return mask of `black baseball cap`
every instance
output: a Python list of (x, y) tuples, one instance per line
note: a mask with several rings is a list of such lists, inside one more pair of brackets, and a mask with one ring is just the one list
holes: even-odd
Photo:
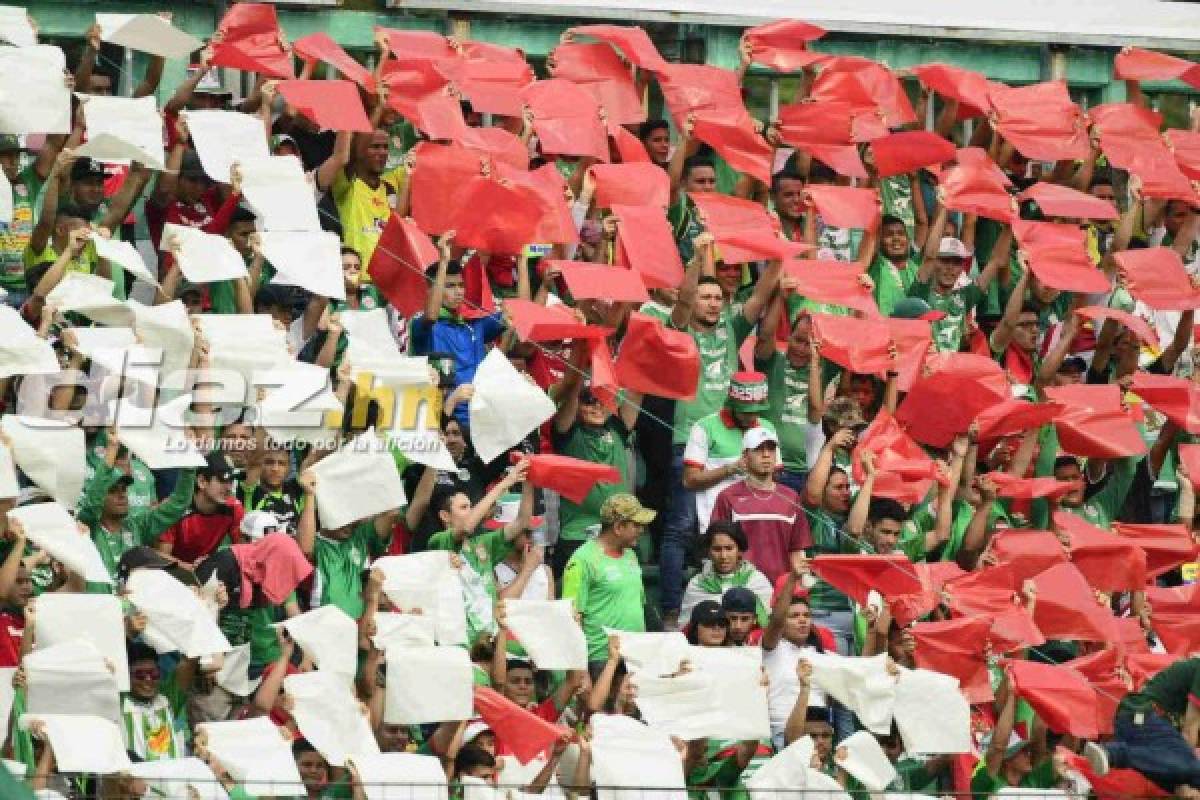
[(117, 578), (122, 582), (126, 580), (134, 569), (144, 568), (157, 569), (166, 569), (174, 563), (151, 547), (143, 546), (138, 546), (129, 550), (120, 558), (117, 568)]
[(206, 465), (198, 470), (198, 475), (206, 477), (215, 477), (225, 481), (234, 481), (238, 475), (238, 471), (223, 452), (215, 451), (205, 455)]
[(189, 150), (184, 153), (179, 171), (180, 177), (199, 179), (207, 179), (207, 175), (197, 153), (193, 150)]
[(721, 605), (722, 610), (727, 613), (755, 613), (757, 609), (757, 597), (752, 591), (744, 587), (732, 587), (725, 592), (722, 598)]
[(81, 157), (76, 159), (72, 165), (70, 177), (72, 181), (95, 180), (104, 180), (106, 176), (105, 170), (99, 162), (87, 157)]
[(691, 620), (694, 625), (723, 626), (728, 625), (728, 619), (720, 603), (712, 600), (706, 600), (696, 605), (691, 614)]

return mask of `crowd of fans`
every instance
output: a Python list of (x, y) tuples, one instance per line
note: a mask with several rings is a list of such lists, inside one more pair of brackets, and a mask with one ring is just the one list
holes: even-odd
[[(104, 142), (89, 113), (124, 83), (138, 99), (160, 96), (164, 56), (151, 54), (137, 77), (109, 59), (99, 23), (64, 76), (67, 130), (36, 130), (0, 96), (1, 203), (0, 480), (0, 667), (5, 670), (2, 797), (128, 798), (151, 797), (425, 797), (420, 791), (620, 796), (616, 789), (745, 795), (783, 790), (992, 795), (1015, 787), (1100, 797), (1195, 796), (1200, 788), (1200, 644), (1194, 524), (1200, 370), (1195, 369), (1200, 132), (1162, 129), (1138, 82), (1180, 76), (1187, 61), (1128, 48), (1115, 57), (1129, 100), (1081, 111), (1060, 81), (1012, 88), (945, 64), (900, 69), (808, 48), (821, 29), (788, 20), (746, 31), (740, 70), (666, 63), (638, 27), (575, 27), (536, 71), (518, 50), (428, 33), (380, 29), (375, 69), (365, 69), (321, 33), (289, 44), (267, 6), (236, 3), (161, 110), (162, 164), (101, 162), (83, 154)], [(236, 363), (317, 374), (336, 411), (315, 436), (266, 421), (264, 389), (238, 398), (205, 395), (206, 374)], [(132, 427), (94, 414), (128, 393), (159, 414), (185, 394), (182, 467)], [(770, 120), (753, 119), (738, 89), (751, 64), (798, 76), (796, 95)], [(424, 386), (441, 460), (404, 445), (402, 413), (382, 400)], [(900, 708), (904, 687), (950, 678), (950, 692), (921, 694), (953, 745), (925, 745)], [(232, 735), (265, 720), (280, 731), (296, 770), (263, 775), (269, 749), (229, 750)], [(135, 376), (124, 357), (171, 342), (190, 383), (171, 387)], [(280, 231), (337, 237), (337, 267), (324, 250), (273, 264), (268, 244)], [(97, 719), (120, 735), (117, 757), (81, 770), (81, 753)], [(738, 652), (750, 658), (762, 726), (737, 719)], [(194, 248), (186, 228), (227, 240), (236, 276)], [(299, 162), (307, 191), (264, 191), (264, 173)], [(667, 759), (613, 755), (614, 741), (669, 740)], [(146, 277), (111, 247), (121, 240), (159, 256)], [(213, 141), (211, 119), (263, 141)], [(445, 712), (441, 693), (472, 697), (465, 713)], [(214, 77), (249, 74), (240, 100)], [(355, 452), (350, 440), (393, 443), (380, 454)], [(545, 654), (578, 640), (580, 650), (564, 661)], [(659, 768), (681, 773), (679, 786), (659, 784)], [(121, 622), (94, 611), (115, 598)], [(384, 350), (366, 328), (385, 319)], [(76, 386), (69, 371), (109, 379)]]

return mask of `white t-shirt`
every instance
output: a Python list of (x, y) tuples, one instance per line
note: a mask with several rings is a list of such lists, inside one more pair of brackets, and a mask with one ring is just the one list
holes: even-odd
[[(543, 565), (532, 574), (521, 595), (521, 599), (541, 600), (554, 599), (549, 597), (549, 567)], [(506, 588), (514, 582), (518, 576), (518, 571), (503, 561), (496, 565), (494, 572), (497, 585), (500, 590)]]
[[(794, 707), (799, 694), (799, 687), (796, 674), (797, 664), (801, 657), (819, 652), (811, 646), (799, 647), (782, 638), (773, 650), (763, 650), (763, 662), (769, 680), (768, 695), (768, 709), (772, 735), (782, 733)], [(826, 703), (825, 693), (814, 685), (809, 686), (809, 707), (824, 707)]]

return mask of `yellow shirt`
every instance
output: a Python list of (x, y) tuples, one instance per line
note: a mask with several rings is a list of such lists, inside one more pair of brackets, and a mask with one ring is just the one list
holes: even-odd
[(364, 277), (383, 229), (393, 210), (395, 199), (407, 177), (402, 166), (383, 174), (380, 185), (373, 189), (358, 177), (350, 178), (344, 171), (340, 171), (334, 181), (332, 188), (333, 198), (338, 211), (343, 230), (342, 238), (345, 245), (356, 250), (362, 258)]

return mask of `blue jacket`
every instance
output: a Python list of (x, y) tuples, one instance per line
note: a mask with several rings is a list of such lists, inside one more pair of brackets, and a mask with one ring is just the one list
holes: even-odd
[[(486, 354), (487, 345), (499, 337), (504, 329), (502, 316), (500, 312), (473, 320), (466, 320), (442, 309), (437, 320), (431, 321), (421, 312), (412, 319), (410, 331), (411, 353), (418, 356), (434, 353), (444, 353), (452, 355), (455, 361), (454, 387), (472, 381), (476, 370)], [(455, 411), (455, 415), (464, 426), (468, 421), (468, 407), (461, 403)]]

